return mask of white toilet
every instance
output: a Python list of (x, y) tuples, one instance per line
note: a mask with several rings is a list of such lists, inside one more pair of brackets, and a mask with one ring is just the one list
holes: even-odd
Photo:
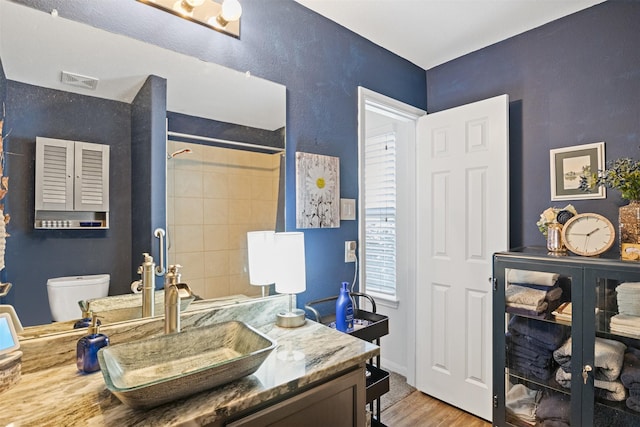
[(53, 319), (53, 321), (64, 321), (77, 319), (81, 318), (82, 313), (77, 301), (103, 297), (108, 295), (110, 276), (109, 274), (101, 274), (99, 275), (75, 276), (52, 278), (47, 281), (47, 288), (49, 304)]

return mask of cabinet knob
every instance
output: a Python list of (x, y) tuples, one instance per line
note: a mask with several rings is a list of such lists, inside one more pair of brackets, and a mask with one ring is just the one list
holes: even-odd
[(592, 371), (592, 367), (590, 365), (586, 365), (583, 367), (582, 374), (583, 379), (585, 386), (587, 383), (589, 373), (590, 372)]

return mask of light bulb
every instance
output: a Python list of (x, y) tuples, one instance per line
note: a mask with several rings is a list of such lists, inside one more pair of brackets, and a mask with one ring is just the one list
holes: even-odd
[(223, 0), (221, 8), (223, 8), (220, 15), (224, 21), (230, 22), (240, 19), (242, 13), (242, 9), (241, 5), (238, 0)]
[(202, 5), (205, 1), (206, 0), (185, 0), (183, 1), (187, 4), (192, 8), (194, 8)]

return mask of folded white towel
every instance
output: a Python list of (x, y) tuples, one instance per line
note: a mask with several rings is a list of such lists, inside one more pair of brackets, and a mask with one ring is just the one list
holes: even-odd
[(622, 334), (636, 338), (640, 338), (640, 328), (638, 328), (627, 326), (611, 324), (610, 327), (610, 331), (616, 333)]
[(640, 292), (640, 282), (626, 282), (622, 283), (616, 287), (616, 292)]
[(640, 329), (640, 316), (635, 316), (624, 314), (618, 314), (611, 317), (610, 322), (611, 320), (611, 325), (617, 325), (636, 328)]
[(512, 269), (509, 269), (507, 276), (507, 282), (512, 283), (525, 283), (546, 286), (553, 286), (556, 282), (560, 274), (553, 273), (532, 271)]
[(544, 301), (547, 293), (546, 291), (534, 289), (516, 285), (508, 284), (505, 290), (505, 298), (507, 303), (524, 304), (539, 307)]
[(548, 302), (542, 302), (541, 304), (537, 306), (525, 304), (511, 303), (506, 303), (506, 306), (509, 307), (527, 310), (532, 311), (534, 311), (538, 313), (541, 313), (547, 310), (548, 306)]

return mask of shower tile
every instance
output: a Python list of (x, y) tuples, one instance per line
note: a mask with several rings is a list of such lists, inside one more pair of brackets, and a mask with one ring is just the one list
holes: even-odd
[(229, 276), (229, 256), (228, 251), (209, 251), (204, 253), (204, 263), (205, 267), (204, 274), (206, 278), (221, 276)]
[(203, 225), (175, 225), (174, 237), (173, 241), (175, 245), (176, 254), (182, 254), (180, 253), (203, 251), (204, 247), (203, 230)]
[(203, 212), (204, 214), (203, 200), (199, 198), (175, 197), (174, 200), (175, 220), (175, 224), (180, 225), (203, 225)]
[(204, 224), (227, 224), (229, 220), (229, 203), (227, 199), (204, 199), (203, 202), (204, 219)]
[(229, 246), (229, 238), (228, 227), (225, 225), (206, 225), (203, 227), (204, 231), (204, 250), (207, 251), (228, 250)]
[(175, 169), (174, 196), (185, 197), (203, 197), (203, 176), (201, 172), (185, 170), (181, 170)]
[(229, 196), (229, 179), (228, 174), (216, 172), (205, 172), (203, 175), (203, 195), (205, 198), (220, 199), (227, 199)]

